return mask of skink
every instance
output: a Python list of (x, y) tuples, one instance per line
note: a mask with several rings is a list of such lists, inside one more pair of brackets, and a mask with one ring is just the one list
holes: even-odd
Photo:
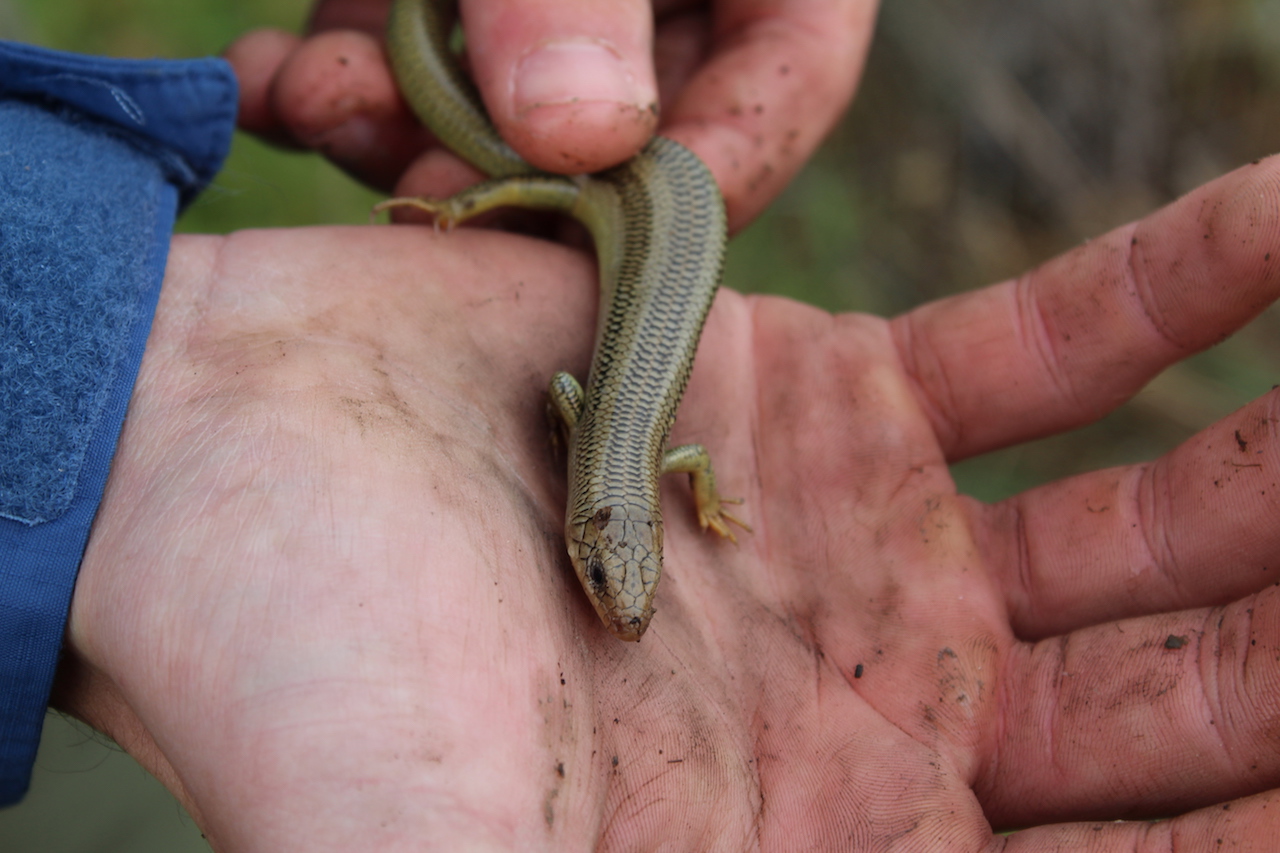
[(729, 521), (750, 529), (724, 509), (707, 453), (699, 444), (667, 449), (670, 430), (691, 369), (697, 343), (720, 280), (726, 239), (724, 204), (710, 171), (693, 153), (676, 142), (657, 136), (630, 162), (584, 179), (545, 174), (528, 165), (503, 141), (490, 122), (475, 89), (456, 62), (448, 44), (457, 0), (394, 0), (388, 26), (388, 54), (402, 94), (423, 123), (446, 145), (494, 179), (444, 200), (394, 198), (378, 206), (414, 205), (434, 213), (439, 224), (451, 225), (496, 207), (519, 206), (568, 213), (586, 225), (596, 245), (602, 294), (593, 357), (585, 391), (565, 372), (551, 379), (551, 401), (568, 431), (569, 492), (565, 528), (566, 547), (578, 578), (605, 626), (621, 640), (639, 641), (654, 614), (654, 598), (662, 569), (663, 526), (657, 482), (661, 473), (689, 473), (700, 525), (733, 540)]

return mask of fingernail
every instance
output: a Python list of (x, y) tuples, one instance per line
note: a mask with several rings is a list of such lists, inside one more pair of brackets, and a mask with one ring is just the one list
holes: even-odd
[(515, 108), (518, 115), (542, 106), (588, 101), (611, 102), (646, 108), (656, 99), (656, 93), (639, 84), (619, 53), (606, 43), (586, 38), (544, 42), (523, 57), (517, 66), (513, 83)]

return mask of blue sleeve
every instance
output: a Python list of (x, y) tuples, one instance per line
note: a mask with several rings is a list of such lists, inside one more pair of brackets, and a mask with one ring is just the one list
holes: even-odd
[(77, 571), (102, 494), (159, 295), (175, 215), (216, 175), (228, 150), (236, 112), (237, 88), (229, 66), (221, 60), (167, 61), (113, 60), (62, 53), (0, 41), (0, 806), (16, 802), (26, 791), (52, 684)]

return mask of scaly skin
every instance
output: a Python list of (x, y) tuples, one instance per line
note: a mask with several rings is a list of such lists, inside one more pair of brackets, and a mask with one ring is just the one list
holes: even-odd
[(564, 373), (552, 380), (553, 402), (569, 428), (569, 493), (565, 532), (567, 549), (576, 572), (604, 625), (619, 639), (639, 641), (654, 614), (654, 598), (662, 569), (663, 524), (657, 487), (660, 474), (674, 469), (693, 477), (700, 524), (732, 539), (725, 520), (741, 523), (723, 511), (705, 452), (693, 445), (668, 455), (666, 447), (674, 417), (688, 379), (699, 337), (721, 277), (726, 237), (724, 204), (713, 177), (696, 155), (676, 142), (657, 136), (630, 162), (582, 180), (544, 174), (523, 162), (498, 136), (471, 85), (447, 51), (450, 3), (431, 0), (395, 0), (389, 24), (388, 49), (402, 93), (425, 125), (453, 150), (498, 180), (479, 185), (446, 200), (394, 199), (379, 207), (409, 203), (437, 214), (437, 222), (452, 224), (493, 208), (513, 205), (560, 211), (576, 217), (591, 230), (599, 258), (602, 295), (594, 355), (585, 393)]

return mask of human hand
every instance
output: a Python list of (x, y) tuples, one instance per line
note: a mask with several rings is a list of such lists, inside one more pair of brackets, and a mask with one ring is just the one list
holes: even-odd
[[(1156, 462), (1083, 475), (988, 506), (956, 494), (946, 462), (1079, 424), (1117, 405), (1158, 370), (1236, 329), (1280, 293), (1280, 158), (1230, 174), (1141, 223), (1096, 240), (1018, 280), (921, 308), (891, 322), (722, 292), (712, 313), (674, 439), (707, 443), (726, 493), (742, 495), (755, 530), (736, 547), (698, 533), (686, 485), (665, 483), (666, 570), (652, 627), (638, 646), (615, 641), (601, 626), (568, 566), (561, 537), (565, 473), (548, 449), (543, 387), (554, 369), (585, 371), (595, 303), (591, 265), (571, 250), (487, 231), (394, 227), (247, 232), (224, 238), (177, 238), (156, 323), (73, 603), (58, 702), (116, 739), (180, 795), (218, 851), (702, 849), (743, 850), (1061, 850), (1272, 849), (1278, 821), (1280, 670), (1279, 390), (1272, 392)], [(1145, 814), (1174, 818), (1156, 825), (1097, 822)], [(990, 827), (1036, 826), (998, 840)]]
[[(471, 67), (498, 130), (527, 161), (546, 170), (567, 173), (595, 172), (629, 158), (657, 131), (685, 144), (707, 162), (725, 194), (731, 230), (742, 228), (788, 183), (844, 110), (858, 81), (874, 22), (876, 0), (722, 0), (713, 4), (677, 0), (609, 2), (550, 0), (462, 0)], [(400, 195), (449, 195), (479, 177), (475, 170), (431, 143), (398, 95), (381, 46), (389, 0), (319, 0), (304, 39), (274, 29), (250, 32), (226, 50), (242, 86), (240, 126), (270, 139), (315, 148), (364, 181)], [(661, 102), (660, 120), (652, 108)]]

